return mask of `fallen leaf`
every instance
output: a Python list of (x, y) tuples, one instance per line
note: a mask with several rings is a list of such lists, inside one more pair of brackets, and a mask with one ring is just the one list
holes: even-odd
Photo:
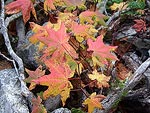
[(88, 75), (91, 80), (96, 80), (96, 84), (98, 88), (107, 87), (109, 87), (109, 84), (108, 83), (110, 79), (110, 76), (106, 76), (103, 74), (99, 74), (101, 73), (97, 72), (97, 70), (94, 70), (93, 73)]
[(103, 36), (102, 35), (98, 37), (97, 37), (96, 41), (91, 40), (93, 39), (89, 39), (88, 38), (87, 43), (89, 47), (87, 50), (88, 51), (93, 51), (92, 56), (97, 57), (101, 62), (105, 63), (108, 61), (105, 59), (117, 60), (117, 56), (116, 58), (112, 53), (111, 55), (111, 51), (115, 50), (117, 47), (116, 46), (112, 47), (114, 46), (109, 46), (104, 44), (102, 38), (103, 40)]
[(146, 29), (146, 25), (145, 21), (144, 21), (141, 19), (137, 20), (133, 20), (137, 23), (133, 25), (133, 28), (138, 32), (143, 31), (141, 30), (146, 31), (147, 27)]
[(127, 2), (122, 2), (118, 4), (116, 3), (115, 3), (111, 6), (110, 7), (111, 11), (112, 9), (113, 11), (118, 9), (119, 11), (122, 10), (123, 10), (127, 8), (128, 4), (125, 3)]
[(83, 103), (83, 104), (88, 105), (88, 113), (93, 113), (94, 109), (97, 108), (102, 109), (103, 108), (101, 103), (99, 102), (105, 98), (105, 96), (103, 95), (96, 95), (96, 92), (95, 92), (91, 94), (89, 98), (86, 99)]
[(115, 68), (116, 66), (116, 75), (119, 79), (124, 80), (130, 75), (131, 71), (124, 66), (121, 62), (117, 62)]

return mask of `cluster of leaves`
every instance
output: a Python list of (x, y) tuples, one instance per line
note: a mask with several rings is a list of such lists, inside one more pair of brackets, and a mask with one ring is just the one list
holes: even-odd
[[(48, 88), (43, 94), (41, 98), (45, 100), (50, 96), (54, 96), (61, 95), (61, 99), (64, 106), (66, 101), (69, 96), (71, 91), (74, 87), (70, 81), (75, 74), (77, 74), (79, 79), (81, 79), (81, 74), (84, 70), (88, 70), (87, 76), (90, 80), (89, 83), (89, 87), (96, 87), (98, 88), (109, 87), (108, 83), (110, 79), (110, 76), (106, 75), (102, 72), (96, 71), (99, 67), (103, 68), (106, 65), (112, 60), (118, 60), (111, 52), (117, 48), (112, 46), (105, 45), (103, 41), (103, 34), (99, 34), (99, 32), (95, 27), (102, 26), (106, 26), (105, 22), (106, 16), (100, 13), (95, 9), (94, 11), (89, 9), (85, 6), (85, 1), (77, 0), (44, 0), (43, 8), (46, 14), (50, 11), (50, 12), (57, 11), (57, 23), (53, 23), (49, 21), (42, 26), (30, 21), (30, 25), (34, 34), (30, 39), (31, 43), (36, 44), (38, 43), (39, 47), (39, 51), (41, 51), (44, 53), (40, 59), (46, 66), (50, 70), (50, 74), (46, 75), (44, 71), (40, 65), (35, 71), (26, 70), (29, 75), (30, 76), (24, 80), (30, 84), (29, 90), (34, 89), (37, 84), (45, 86), (48, 86)], [(37, 20), (37, 15), (34, 6), (40, 4), (29, 0), (18, 0), (6, 5), (6, 13), (11, 14), (16, 13), (21, 11), (23, 15), (23, 19), (25, 23), (30, 19), (30, 11), (34, 16)], [(91, 113), (96, 108), (102, 109), (102, 105), (101, 105), (100, 101), (106, 97), (100, 94), (96, 95), (94, 91), (92, 94), (88, 96), (86, 100), (84, 100), (83, 104), (88, 105), (88, 112)], [(33, 113), (38, 109), (40, 111), (46, 112), (41, 104), (41, 100), (38, 96), (37, 100), (33, 100), (33, 105), (35, 102)], [(84, 82), (81, 82), (81, 89), (84, 89), (87, 84), (84, 84)]]
[(129, 2), (129, 7), (133, 9), (144, 9), (146, 5), (145, 2), (145, 0), (131, 0), (133, 1)]
[(146, 5), (145, 2), (145, 0), (125, 0), (127, 1), (119, 0), (109, 0), (107, 4), (108, 5), (108, 9), (111, 9), (112, 11), (121, 10), (128, 8), (130, 8), (130, 10), (125, 13), (127, 14), (132, 14), (130, 15), (140, 14), (140, 11), (144, 9)]

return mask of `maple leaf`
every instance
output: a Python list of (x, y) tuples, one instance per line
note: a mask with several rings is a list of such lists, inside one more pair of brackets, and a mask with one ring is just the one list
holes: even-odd
[(32, 13), (36, 19), (37, 19), (35, 10), (33, 4), (31, 0), (19, 0), (12, 2), (5, 6), (6, 12), (8, 14), (12, 14), (17, 13), (21, 11), (23, 16), (24, 23), (26, 23), (30, 18), (30, 12), (32, 12)]
[(79, 24), (75, 22), (72, 22), (72, 24), (71, 28), (75, 34), (78, 34), (76, 35), (83, 33), (81, 32), (86, 32), (86, 31), (88, 28), (88, 26), (86, 25)]
[(141, 30), (146, 31), (146, 23), (141, 19), (137, 20), (133, 20), (137, 23), (133, 25), (133, 28), (138, 32), (143, 31)]
[(43, 105), (41, 104), (42, 100), (39, 95), (37, 98), (33, 98), (32, 101), (33, 106), (32, 111), (31, 113), (47, 113), (47, 112)]
[(110, 7), (111, 10), (118, 10), (116, 9), (120, 10), (118, 11), (126, 9), (128, 5), (128, 4), (125, 3), (127, 2), (122, 2), (118, 4), (116, 3), (115, 3), (111, 6)]
[(103, 74), (99, 74), (96, 69), (95, 71), (94, 69), (93, 73), (88, 75), (91, 80), (97, 80), (97, 84), (98, 88), (107, 87), (109, 87), (109, 84), (108, 83), (110, 79), (110, 76), (106, 76)]
[(71, 83), (68, 79), (69, 77), (70, 79), (73, 75), (73, 73), (67, 64), (63, 63), (57, 64), (51, 60), (47, 60), (46, 59), (45, 64), (50, 68), (51, 72), (49, 75), (43, 76), (36, 80), (33, 80), (33, 82), (35, 82), (37, 84), (48, 86), (48, 88), (43, 94), (43, 96), (45, 99), (49, 97), (50, 96), (57, 96), (59, 94), (61, 95), (61, 99), (63, 103), (63, 105), (68, 97), (69, 97), (70, 89), (74, 88), (73, 87)]
[(118, 60), (117, 59), (114, 55), (113, 56), (110, 52), (115, 49), (116, 49), (115, 45), (113, 48), (113, 46), (109, 46), (104, 44), (102, 38), (103, 40), (103, 36), (101, 35), (102, 36), (98, 36), (95, 42), (91, 39), (89, 39), (88, 38), (87, 43), (89, 47), (87, 50), (88, 51), (93, 51), (92, 56), (99, 58), (100, 61), (106, 63), (106, 59)]
[(44, 10), (46, 11), (46, 15), (48, 11), (52, 9), (53, 10), (55, 10), (56, 9), (54, 5), (54, 0), (45, 0), (44, 3)]
[(88, 105), (88, 113), (93, 113), (94, 109), (97, 108), (102, 109), (103, 108), (100, 102), (101, 100), (105, 98), (105, 96), (103, 95), (96, 95), (96, 92), (95, 92), (91, 94), (89, 98), (86, 99), (83, 103), (83, 104)]
[(77, 41), (81, 42), (86, 39), (90, 38), (94, 40), (95, 40), (94, 34), (98, 32), (94, 27), (93, 25), (88, 25), (78, 24), (78, 23), (73, 21), (72, 23), (71, 21), (71, 28), (70, 28), (76, 37)]
[(45, 74), (45, 71), (42, 70), (42, 66), (39, 66), (35, 71), (31, 71), (27, 69), (26, 70), (26, 71), (29, 75), (29, 77), (25, 79), (25, 82), (30, 83), (31, 83), (29, 87), (29, 90), (31, 90), (35, 88), (36, 84), (33, 82), (32, 81), (32, 80), (36, 80), (37, 79)]
[(96, 12), (90, 11), (87, 10), (87, 11), (82, 12), (79, 16), (80, 20), (80, 23), (83, 24), (86, 22), (89, 22), (87, 23), (94, 24), (92, 23), (97, 22), (104, 26), (106, 26), (104, 19), (107, 17), (101, 13), (97, 11)]
[(76, 52), (68, 42), (70, 37), (69, 36), (66, 32), (66, 29), (64, 23), (61, 23), (60, 28), (57, 30), (56, 30), (53, 28), (52, 28), (50, 24), (48, 24), (42, 28), (44, 28), (44, 31), (35, 33), (38, 35), (38, 34), (40, 35), (35, 37), (41, 42), (47, 45), (49, 49), (53, 49), (55, 51), (61, 51), (63, 55), (65, 53), (70, 55), (75, 58), (78, 58), (78, 56)]
[(77, 22), (72, 22), (72, 24), (71, 29), (74, 34), (75, 35), (77, 40), (80, 42), (82, 42), (84, 39), (84, 37), (88, 36), (88, 32), (89, 26), (76, 23)]

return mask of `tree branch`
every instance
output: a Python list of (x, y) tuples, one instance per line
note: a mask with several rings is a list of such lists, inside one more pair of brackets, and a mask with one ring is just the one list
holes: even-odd
[(1, 0), (1, 14), (0, 18), (1, 22), (1, 32), (4, 38), (5, 42), (5, 44), (9, 53), (13, 59), (17, 62), (19, 69), (19, 74), (22, 78), (23, 80), (24, 78), (24, 68), (22, 59), (16, 55), (16, 54), (12, 48), (10, 42), (8, 34), (7, 28), (5, 24), (5, 11), (4, 4), (4, 0)]
[(8, 27), (9, 23), (18, 18), (23, 15), (22, 14), (21, 12), (18, 13), (14, 14), (9, 17), (8, 16), (5, 20), (5, 26)]

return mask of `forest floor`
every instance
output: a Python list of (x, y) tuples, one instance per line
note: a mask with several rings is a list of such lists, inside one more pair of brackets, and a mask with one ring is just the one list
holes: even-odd
[[(137, 8), (129, 10), (130, 11), (122, 12), (127, 9), (121, 9), (121, 5), (120, 7), (114, 6), (115, 10), (112, 10), (111, 5), (113, 5), (113, 0), (108, 0), (106, 7), (107, 13), (110, 18), (105, 20), (108, 26), (107, 28), (99, 26), (95, 26), (99, 28), (98, 34), (105, 34), (103, 41), (107, 44), (117, 46), (117, 48), (114, 52), (118, 59), (112, 67), (112, 70), (106, 70), (112, 75), (116, 75), (111, 77), (110, 83), (111, 89), (103, 89), (103, 94), (110, 93), (102, 103), (106, 111), (104, 112), (117, 113), (150, 113), (150, 106), (149, 99), (150, 95), (149, 91), (150, 85), (149, 87), (150, 77), (149, 79), (150, 71), (150, 59), (149, 61), (150, 55), (150, 3), (146, 3), (150, 0), (145, 1), (145, 8)], [(24, 26), (22, 16), (20, 21), (15, 19), (8, 25), (8, 29), (9, 39), (11, 43), (13, 50), (22, 58), (25, 68), (29, 69), (34, 70), (40, 65), (38, 58), (32, 59), (33, 56), (29, 56), (34, 54), (36, 54), (35, 48), (31, 48), (30, 44), (21, 42), (26, 42), (27, 38), (27, 34), (31, 29), (28, 21)], [(14, 66), (11, 60), (9, 60), (13, 58), (9, 53), (6, 48), (5, 41), (3, 40), (3, 36), (0, 36), (0, 70), (9, 69), (14, 67)], [(54, 24), (57, 19), (57, 14), (55, 11), (49, 12), (49, 15), (43, 14), (43, 9), (40, 10), (41, 6), (43, 6), (43, 2), (39, 6), (37, 4), (36, 8), (39, 17), (37, 21), (32, 15), (29, 21), (35, 22), (40, 25), (46, 24), (44, 22), (50, 21)], [(81, 98), (84, 98), (80, 91), (76, 92), (72, 91), (69, 98), (67, 99), (65, 107), (70, 108), (68, 109), (75, 108), (82, 108)], [(30, 90), (35, 94), (40, 92), (38, 91), (47, 89), (47, 87), (42, 87), (38, 85), (34, 90)], [(94, 2), (87, 0), (85, 4), (86, 4), (88, 8), (90, 4), (90, 10), (94, 9)], [(101, 92), (95, 87), (91, 89), (85, 89), (90, 93), (94, 91)], [(114, 108), (114, 102), (118, 97), (119, 102)], [(46, 110), (50, 107), (45, 105), (46, 101), (44, 99), (43, 104), (47, 107)], [(128, 94), (124, 96), (123, 93), (127, 90)], [(128, 82), (125, 86), (124, 84), (127, 79)], [(18, 28), (16, 26), (23, 26), (24, 27)], [(24, 48), (29, 48), (32, 50), (27, 50)], [(87, 111), (87, 108), (81, 109)], [(39, 56), (34, 57), (40, 57), (40, 53), (38, 53)], [(21, 36), (18, 32), (22, 33)], [(133, 76), (130, 78), (131, 74)], [(28, 76), (27, 74), (24, 76)], [(20, 22), (20, 24), (17, 23)], [(26, 85), (29, 86), (29, 84)]]

